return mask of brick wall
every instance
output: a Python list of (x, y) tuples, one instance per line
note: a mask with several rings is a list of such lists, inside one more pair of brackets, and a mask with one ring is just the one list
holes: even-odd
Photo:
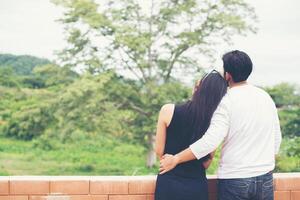
[[(131, 177), (119, 176), (110, 176), (104, 177), (100, 176), (84, 177), (76, 176), (66, 177), (62, 176), (58, 177), (44, 176), (13, 176), (9, 177), (0, 177), (0, 200), (153, 200), (154, 198), (153, 194), (155, 186), (155, 176), (135, 176)], [(275, 200), (300, 200), (300, 173), (289, 173), (285, 174), (274, 174), (275, 196)], [(213, 200), (216, 198), (216, 180), (214, 176), (209, 176), (209, 185), (210, 199)]]

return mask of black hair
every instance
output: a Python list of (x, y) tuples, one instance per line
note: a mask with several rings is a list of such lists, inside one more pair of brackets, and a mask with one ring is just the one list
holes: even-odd
[(192, 99), (185, 104), (185, 119), (191, 129), (193, 135), (191, 139), (191, 143), (192, 143), (201, 138), (207, 130), (210, 124), (212, 116), (219, 104), (221, 100), (227, 91), (227, 84), (224, 78), (217, 72), (213, 71), (202, 78), (199, 85), (196, 86), (194, 92)]
[(252, 62), (250, 58), (245, 52), (237, 50), (235, 50), (224, 54), (222, 58), (223, 62), (224, 73), (228, 72), (232, 77), (233, 81), (237, 83), (239, 82), (246, 81), (251, 73), (252, 71), (253, 66)]

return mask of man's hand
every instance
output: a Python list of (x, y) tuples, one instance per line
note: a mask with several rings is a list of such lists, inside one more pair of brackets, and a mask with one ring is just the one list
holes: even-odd
[(160, 170), (159, 168), (160, 174), (163, 174), (171, 170), (177, 166), (178, 164), (193, 160), (197, 159), (189, 147), (181, 152), (175, 155), (166, 154), (163, 156), (162, 157), (160, 161)]
[(163, 174), (171, 170), (176, 167), (179, 162), (179, 160), (177, 156), (178, 155), (175, 155), (165, 154), (160, 161), (160, 167), (159, 172), (160, 170), (160, 174)]

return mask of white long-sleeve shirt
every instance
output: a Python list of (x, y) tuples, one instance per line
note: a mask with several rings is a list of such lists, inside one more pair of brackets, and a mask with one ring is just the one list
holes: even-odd
[(255, 177), (266, 173), (274, 169), (275, 165), (275, 154), (278, 153), (281, 141), (281, 133), (276, 106), (270, 96), (264, 90), (248, 84), (231, 88), (223, 98), (212, 118), (210, 126), (204, 136), (190, 146), (191, 151), (199, 159), (213, 151), (223, 142), (218, 172), (218, 178), (222, 179)]

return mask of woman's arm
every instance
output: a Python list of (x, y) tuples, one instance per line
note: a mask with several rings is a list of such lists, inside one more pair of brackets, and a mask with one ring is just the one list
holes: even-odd
[(160, 158), (163, 156), (164, 152), (165, 145), (166, 141), (166, 137), (167, 127), (168, 127), (173, 116), (174, 108), (175, 107), (174, 104), (167, 104), (163, 106), (162, 107), (160, 111), (157, 124), (156, 139), (155, 150), (158, 157)]
[(206, 170), (210, 165), (213, 160), (215, 153), (215, 151), (211, 152), (213, 153), (210, 153), (210, 155), (209, 159), (203, 162), (203, 165)]

